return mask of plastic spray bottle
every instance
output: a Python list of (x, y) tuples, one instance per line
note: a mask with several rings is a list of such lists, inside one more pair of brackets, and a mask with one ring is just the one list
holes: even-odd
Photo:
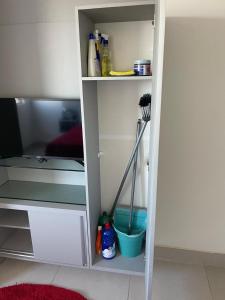
[(103, 45), (102, 54), (101, 69), (102, 67), (102, 76), (106, 77), (107, 75), (108, 77), (111, 70), (111, 60), (108, 41), (108, 36), (106, 35), (104, 35)]
[(98, 63), (97, 76), (101, 76), (101, 61), (102, 55), (101, 38), (101, 34), (97, 28), (95, 31), (95, 39), (96, 55)]
[(100, 61), (97, 56), (96, 46), (94, 34), (92, 33), (90, 33), (89, 36), (89, 43), (88, 60), (88, 76), (92, 77), (99, 76), (100, 76), (101, 73), (100, 68)]

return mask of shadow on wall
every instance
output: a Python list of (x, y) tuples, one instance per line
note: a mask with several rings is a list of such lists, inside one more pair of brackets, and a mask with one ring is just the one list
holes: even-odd
[[(75, 5), (90, 4), (96, 3), (96, 0), (62, 0), (64, 1), (50, 0), (43, 1), (35, 0), (23, 0), (19, 1), (11, 0), (0, 0), (0, 97), (7, 97), (31, 96), (39, 97), (44, 96), (46, 97), (79, 98), (78, 70), (75, 27)], [(111, 0), (98, 0), (97, 3), (104, 3), (111, 2)], [(117, 3), (121, 0), (113, 0)]]
[(76, 45), (73, 22), (52, 22), (47, 23), (31, 23), (0, 26), (0, 89), (1, 97), (7, 96), (11, 97), (28, 96), (32, 96), (61, 97), (65, 98), (74, 97), (79, 97), (78, 79), (78, 72), (76, 52)]
[(224, 217), (225, 205), (224, 197), (225, 193), (224, 179), (225, 175), (225, 79), (225, 20), (219, 19), (173, 18), (168, 18), (166, 22), (165, 55), (162, 110), (160, 146), (157, 224), (156, 243), (157, 245), (204, 251), (211, 251), (225, 254), (225, 240), (220, 238), (224, 235), (225, 221)]

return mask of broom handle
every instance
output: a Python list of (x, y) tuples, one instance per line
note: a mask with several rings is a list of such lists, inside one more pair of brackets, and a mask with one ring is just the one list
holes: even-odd
[(116, 196), (112, 207), (110, 212), (110, 216), (113, 216), (115, 208), (117, 204), (123, 187), (128, 174), (132, 163), (135, 155), (140, 143), (142, 137), (144, 132), (147, 125), (147, 120), (144, 124), (144, 126), (142, 128), (138, 138), (134, 147), (129, 161), (127, 166), (123, 177), (120, 185)]
[[(132, 180), (131, 195), (130, 212), (129, 216), (128, 231), (128, 235), (132, 234), (131, 233), (132, 225), (133, 214), (134, 198), (135, 189), (136, 179), (137, 166), (138, 152), (138, 147), (134, 157), (133, 170)], [(141, 121), (142, 120), (138, 119), (136, 133), (136, 142), (137, 140), (141, 130)]]

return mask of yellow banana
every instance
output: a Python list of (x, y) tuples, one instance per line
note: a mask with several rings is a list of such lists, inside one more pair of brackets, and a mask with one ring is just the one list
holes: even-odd
[(110, 75), (113, 76), (131, 76), (135, 75), (135, 72), (133, 70), (130, 70), (126, 71), (110, 71)]

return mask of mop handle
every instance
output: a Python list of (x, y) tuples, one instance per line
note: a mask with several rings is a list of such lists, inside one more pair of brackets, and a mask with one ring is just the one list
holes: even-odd
[(110, 212), (110, 216), (113, 216), (114, 212), (115, 209), (117, 204), (123, 187), (128, 174), (133, 160), (140, 143), (142, 137), (148, 122), (149, 121), (145, 121), (144, 126), (143, 126), (138, 138), (132, 152), (130, 159), (126, 168), (125, 172), (118, 190), (117, 194)]
[[(132, 181), (131, 194), (130, 212), (129, 216), (128, 231), (128, 235), (132, 234), (131, 233), (132, 225), (133, 214), (134, 198), (135, 189), (136, 179), (137, 166), (138, 152), (138, 148), (137, 150), (134, 158), (133, 169)], [(136, 133), (136, 142), (137, 140), (141, 130), (141, 119), (138, 119)]]

